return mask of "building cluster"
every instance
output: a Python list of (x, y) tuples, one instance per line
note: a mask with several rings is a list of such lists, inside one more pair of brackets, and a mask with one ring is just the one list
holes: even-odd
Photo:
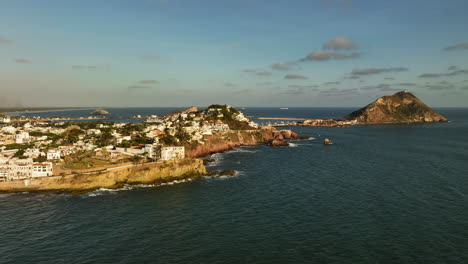
[(153, 115), (144, 123), (98, 123), (94, 121), (92, 126), (84, 126), (85, 122), (72, 124), (63, 122), (44, 122), (38, 117), (37, 121), (23, 122), (12, 122), (11, 117), (1, 117), (0, 122), (0, 181), (7, 181), (40, 177), (53, 176), (53, 166), (61, 165), (67, 160), (67, 156), (71, 157), (75, 154), (92, 152), (94, 156), (109, 159), (113, 161), (127, 159), (133, 156), (145, 157), (155, 161), (160, 160), (177, 160), (185, 158), (185, 144), (203, 144), (206, 136), (225, 133), (231, 131), (230, 126), (224, 121), (243, 122), (253, 128), (258, 126), (245, 117), (243, 113), (234, 110), (229, 106), (220, 106), (201, 111), (191, 107), (189, 112), (185, 111), (164, 116)]
[(2, 157), (0, 157), (0, 182), (9, 181), (20, 180), (34, 178), (52, 176), (53, 174), (53, 166), (51, 162), (35, 162), (30, 158), (26, 159), (22, 159), (14, 158), (10, 159)]

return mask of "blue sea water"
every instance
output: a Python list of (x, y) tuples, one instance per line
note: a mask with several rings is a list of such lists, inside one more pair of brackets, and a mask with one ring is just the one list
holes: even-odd
[[(298, 127), (293, 129), (300, 134), (310, 136), (312, 140), (296, 141), (289, 148), (273, 148), (265, 146), (245, 147), (212, 156), (216, 160), (208, 169), (235, 169), (237, 176), (216, 178), (203, 178), (176, 184), (157, 187), (142, 186), (126, 188), (119, 191), (101, 190), (77, 196), (50, 194), (0, 194), (0, 263), (425, 263), (468, 263), (468, 109), (437, 109), (452, 121), (448, 123), (398, 125), (354, 126), (345, 128), (315, 127)], [(276, 117), (339, 117), (349, 112), (349, 109), (296, 108), (287, 110), (260, 108), (245, 108), (246, 115)], [(321, 143), (326, 136), (335, 142), (333, 146), (325, 146)]]

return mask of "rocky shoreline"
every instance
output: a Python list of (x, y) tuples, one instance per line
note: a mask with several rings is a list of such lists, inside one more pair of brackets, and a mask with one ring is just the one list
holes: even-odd
[(70, 193), (73, 194), (87, 193), (101, 188), (114, 189), (120, 188), (125, 185), (153, 184), (157, 185), (177, 180), (181, 180), (200, 177), (208, 175), (202, 160), (196, 159), (183, 159), (185, 160), (157, 162), (142, 164), (116, 170), (110, 170), (92, 174), (80, 174), (64, 176), (42, 177), (41, 178), (4, 182), (0, 182), (0, 193), (37, 192)]
[(43, 177), (32, 179), (4, 182), (0, 182), (0, 193), (37, 192), (46, 192), (79, 194), (94, 191), (101, 188), (112, 189), (116, 189), (121, 188), (126, 185), (133, 185), (148, 184), (157, 185), (178, 180), (182, 180), (206, 176), (213, 177), (234, 175), (235, 171), (207, 171), (203, 159), (197, 159), (211, 154), (219, 153), (231, 150), (236, 147), (245, 146), (252, 146), (262, 144), (273, 146), (288, 146), (288, 140), (306, 139), (309, 137), (301, 137), (291, 130), (284, 130), (280, 131), (272, 127), (265, 127), (260, 129), (245, 131), (241, 130), (237, 131), (230, 131), (223, 134), (209, 136), (203, 144), (197, 144), (186, 146), (186, 159), (174, 161), (157, 162), (140, 164), (118, 169), (111, 169), (93, 173), (62, 176)]
[(187, 157), (192, 158), (204, 157), (211, 154), (223, 152), (231, 150), (236, 147), (245, 146), (253, 146), (261, 144), (269, 145), (275, 147), (284, 146), (288, 146), (288, 140), (294, 140), (307, 139), (310, 137), (302, 137), (290, 130), (278, 130), (273, 127), (265, 127), (255, 130), (248, 130), (230, 131), (223, 134), (207, 136), (204, 144), (200, 144), (186, 145), (186, 150), (185, 152)]

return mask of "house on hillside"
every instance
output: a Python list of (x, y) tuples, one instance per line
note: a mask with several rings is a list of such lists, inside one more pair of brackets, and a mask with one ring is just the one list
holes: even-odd
[(146, 144), (145, 147), (145, 151), (147, 154), (149, 158), (156, 160), (177, 160), (184, 159), (185, 157), (185, 147), (181, 146), (162, 146), (158, 144)]

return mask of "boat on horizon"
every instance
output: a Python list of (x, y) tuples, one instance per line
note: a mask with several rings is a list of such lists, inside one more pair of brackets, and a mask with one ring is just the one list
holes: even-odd
[(290, 108), (286, 107), (282, 107), (279, 109), (284, 110), (288, 110)]

